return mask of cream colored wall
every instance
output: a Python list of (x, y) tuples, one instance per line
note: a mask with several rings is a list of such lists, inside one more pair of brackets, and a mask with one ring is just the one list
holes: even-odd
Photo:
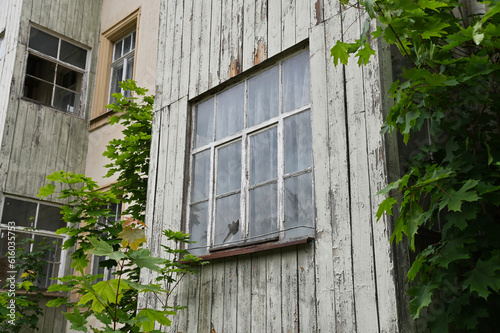
[[(138, 19), (138, 36), (136, 48), (135, 73), (135, 78), (139, 86), (145, 87), (150, 90), (150, 94), (154, 94), (155, 90), (156, 63), (157, 53), (160, 0), (104, 0), (102, 9), (101, 20), (101, 32), (105, 31), (117, 24), (131, 13), (140, 8), (140, 15)], [(105, 125), (92, 130), (89, 134), (89, 141), (86, 165), (86, 175), (92, 177), (102, 188), (109, 185), (117, 179), (115, 178), (103, 178), (107, 171), (104, 167), (110, 161), (102, 155), (107, 143), (114, 138), (120, 137), (122, 128), (116, 125), (111, 126)]]

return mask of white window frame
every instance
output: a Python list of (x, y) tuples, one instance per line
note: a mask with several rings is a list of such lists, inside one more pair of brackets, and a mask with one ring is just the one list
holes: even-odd
[[(98, 266), (100, 262), (99, 258), (101, 258), (108, 261), (109, 257), (105, 256), (92, 255), (91, 262), (91, 275), (99, 275), (98, 269), (99, 270)], [(112, 209), (113, 207), (114, 213), (114, 221), (117, 221), (121, 219), (122, 207), (122, 203), (117, 204), (111, 204), (106, 206), (105, 208)], [(115, 269), (109, 269), (108, 267), (104, 267), (103, 273), (104, 277), (96, 280), (97, 281), (108, 281), (112, 279)], [(109, 220), (104, 217), (100, 217), (97, 223), (95, 228), (99, 230), (103, 229), (105, 226), (109, 225)]]
[[(31, 228), (41, 228), (38, 224), (40, 205), (42, 205), (60, 208), (62, 207), (56, 204), (34, 200), (26, 198), (22, 198), (14, 196), (6, 195), (4, 198), (4, 202), (0, 211), (0, 229), (1, 237), (7, 239), (8, 233), (13, 231), (16, 235), (21, 234), (30, 235), (33, 240), (36, 236), (56, 238), (61, 240), (61, 246), (68, 239), (68, 235), (59, 235), (54, 231), (50, 231), (42, 229), (32, 230), (24, 230), (29, 227), (2, 223), (5, 200), (9, 198), (25, 202), (28, 202), (36, 204), (36, 212)], [(53, 263), (59, 263), (57, 274), (54, 274), (45, 276), (41, 286), (44, 288), (56, 283), (58, 282), (49, 279), (64, 276), (67, 254), (67, 250), (61, 248), (57, 248), (60, 258), (59, 262), (50, 262)], [(29, 250), (31, 252), (36, 244), (33, 241)]]
[[(296, 240), (297, 238), (289, 239), (285, 238), (285, 213), (284, 184), (286, 179), (310, 173), (313, 181), (313, 163), (305, 169), (285, 174), (284, 165), (284, 123), (286, 119), (305, 112), (311, 113), (311, 102), (292, 111), (283, 111), (283, 79), (282, 66), (284, 62), (302, 53), (299, 52), (256, 74), (247, 78), (225, 90), (215, 95), (219, 95), (241, 84), (245, 85), (244, 121), (243, 130), (221, 139), (214, 138), (209, 144), (195, 148), (195, 134), (191, 137), (190, 164), (190, 178), (188, 184), (188, 194), (185, 230), (190, 233), (190, 221), (191, 207), (206, 201), (206, 199), (191, 202), (192, 178), (194, 155), (204, 151), (210, 151), (209, 194), (208, 200), (207, 245), (202, 247), (192, 244), (189, 249), (194, 250), (207, 249), (204, 253), (194, 253), (200, 255), (207, 255), (211, 252), (230, 249), (235, 247), (248, 246), (266, 242), (284, 242)], [(250, 79), (275, 67), (279, 67), (279, 108), (278, 115), (259, 124), (247, 127), (248, 91), (248, 83)], [(278, 147), (277, 153), (278, 165), (277, 180), (271, 180), (251, 186), (248, 174), (250, 162), (249, 157), (249, 141), (250, 137), (270, 129), (277, 127)], [(265, 238), (266, 234), (255, 236), (253, 241), (249, 235), (248, 217), (249, 213), (249, 194), (251, 189), (261, 187), (272, 183), (277, 183), (278, 198), (277, 203), (277, 216), (278, 230), (270, 233), (275, 236)], [(242, 176), (240, 189), (216, 196), (215, 190), (217, 173), (217, 149), (238, 141), (242, 144), (241, 172)], [(241, 240), (214, 245), (214, 232), (216, 216), (215, 210), (216, 198), (233, 195), (240, 192), (240, 220)], [(314, 222), (315, 218), (313, 209), (311, 225), (301, 225), (290, 229), (303, 228), (304, 232), (301, 237), (313, 237), (315, 229)], [(191, 127), (195, 133), (195, 115), (196, 106), (214, 97), (212, 96), (195, 104), (192, 109), (193, 114)], [(216, 107), (218, 101), (214, 100), (214, 132), (216, 125)], [(314, 208), (314, 183), (312, 180), (312, 204)], [(312, 137), (311, 139), (311, 162), (312, 160)]]
[[(86, 93), (85, 84), (87, 80), (87, 74), (89, 63), (89, 49), (65, 38), (60, 37), (52, 33), (38, 27), (30, 26), (30, 35), (32, 28), (52, 36), (58, 39), (58, 46), (56, 58), (34, 49), (30, 47), (28, 42), (26, 58), (26, 64), (28, 63), (30, 55), (38, 57), (44, 60), (55, 64), (55, 71), (53, 81), (51, 82), (35, 76), (28, 74), (26, 69), (24, 75), (24, 79), (31, 78), (53, 86), (50, 100), (50, 104), (47, 104), (35, 99), (31, 99), (23, 94), (24, 98), (39, 103), (46, 105), (57, 110), (77, 115), (81, 115), (85, 105)], [(61, 42), (63, 41), (86, 51), (85, 69), (60, 60)], [(79, 90), (72, 90), (57, 84), (57, 74), (58, 66), (63, 66), (82, 75)], [(56, 88), (75, 94), (80, 97), (78, 101), (75, 100), (75, 106), (73, 107), (67, 106), (66, 109), (58, 108), (55, 104)], [(77, 106), (77, 110), (73, 109)]]
[(5, 31), (1, 31), (3, 32), (0, 32), (0, 60), (2, 59), (4, 55), (5, 45)]
[[(132, 31), (120, 39), (113, 43), (113, 48), (112, 63), (110, 64), (111, 70), (109, 86), (109, 95), (108, 102), (113, 104), (114, 99), (111, 95), (118, 91), (112, 91), (114, 82), (113, 81), (114, 73), (115, 69), (121, 65), (123, 65), (122, 75), (121, 80), (115, 83), (118, 88), (118, 82), (125, 81), (127, 77), (134, 79), (133, 78), (133, 73), (135, 66), (135, 58), (136, 40), (137, 36), (136, 33), (136, 29)], [(123, 41), (130, 36), (131, 38), (130, 50), (124, 54), (124, 47), (125, 43)], [(117, 57), (116, 54), (116, 47), (121, 41), (121, 48), (120, 52), (121, 56)], [(132, 62), (132, 72), (130, 76), (128, 72), (128, 68), (129, 62)], [(126, 95), (128, 97), (129, 91), (124, 91), (121, 87), (119, 92)]]

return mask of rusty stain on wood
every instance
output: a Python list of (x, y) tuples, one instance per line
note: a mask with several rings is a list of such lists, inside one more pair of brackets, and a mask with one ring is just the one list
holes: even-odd
[(254, 52), (254, 65), (256, 65), (267, 59), (267, 54), (266, 45), (260, 40), (259, 39), (258, 44), (256, 49)]
[(234, 56), (231, 56), (231, 60), (228, 73), (228, 78), (231, 78), (241, 73), (241, 63), (239, 59), (240, 58), (238, 55), (238, 59), (235, 59)]
[(316, 22), (317, 25), (323, 21), (322, 14), (322, 0), (317, 0), (315, 4)]

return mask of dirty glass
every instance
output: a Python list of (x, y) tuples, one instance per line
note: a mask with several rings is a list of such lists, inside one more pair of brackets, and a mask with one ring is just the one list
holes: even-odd
[(61, 65), (58, 65), (56, 79), (56, 84), (62, 87), (70, 89), (74, 91), (81, 91), (81, 85), (83, 74)]
[(217, 195), (239, 190), (241, 186), (241, 140), (236, 142), (222, 148), (218, 149), (217, 156), (217, 180), (216, 184), (217, 192), (216, 190)]
[(53, 106), (58, 109), (64, 111), (74, 113), (78, 113), (79, 109), (80, 95), (71, 91), (63, 89), (57, 87), (55, 88)]
[(31, 26), (29, 41), (29, 47), (52, 57), (57, 58), (58, 50), (59, 38), (56, 37), (35, 28)]
[(310, 75), (309, 54), (308, 50), (283, 63), (283, 111), (286, 112), (294, 110), (310, 103)]
[(189, 245), (193, 254), (198, 254), (206, 252), (207, 239), (208, 221), (208, 200), (191, 206), (190, 209), (190, 228), (189, 232), (191, 236), (191, 240), (197, 242)]
[(311, 233), (311, 229), (305, 229), (300, 226), (313, 226), (313, 203), (312, 180), (312, 175), (310, 172), (301, 175), (285, 179), (285, 205), (284, 209), (285, 213), (285, 234), (286, 238), (292, 238), (302, 236), (305, 234)]
[(214, 98), (212, 98), (197, 105), (195, 111), (195, 122), (194, 147), (197, 148), (205, 145), (210, 143), (213, 139), (213, 131), (214, 109)]
[(248, 80), (248, 127), (250, 127), (261, 123), (278, 115), (279, 111), (279, 68), (277, 66), (260, 74), (255, 77)]
[(216, 136), (217, 140), (222, 139), (228, 136), (236, 133), (242, 130), (244, 125), (244, 102), (245, 84), (242, 83), (222, 93), (217, 97), (216, 122)]
[(226, 197), (220, 198), (216, 200), (214, 231), (214, 245), (226, 244), (241, 240), (240, 206), (240, 194), (238, 193)]
[(310, 116), (310, 112), (306, 111), (285, 119), (284, 123), (285, 139), (284, 145), (285, 163), (285, 173), (288, 173), (302, 170), (312, 166), (312, 153), (311, 149), (312, 145), (312, 138)]
[(209, 194), (209, 182), (210, 160), (210, 151), (206, 150), (193, 156), (192, 180), (191, 197), (191, 201), (194, 202), (200, 201), (208, 198)]
[(41, 79), (48, 82), (53, 83), (55, 74), (56, 65), (52, 62), (41, 58), (31, 54), (28, 57), (26, 72), (27, 74)]
[(60, 60), (83, 69), (86, 67), (86, 62), (87, 52), (86, 50), (63, 40), (61, 40), (61, 48), (59, 58)]
[(263, 238), (272, 237), (278, 229), (277, 216), (277, 183), (274, 183), (259, 187), (249, 191), (249, 219), (248, 223), (249, 227), (249, 235), (250, 241), (258, 239), (262, 237)]
[(253, 185), (272, 180), (277, 178), (277, 128), (273, 126), (273, 128), (257, 134), (250, 137), (250, 185)]
[(15, 226), (34, 227), (34, 223), (36, 216), (37, 204), (32, 202), (25, 201), (14, 199), (15, 198), (6, 197), (5, 199), (1, 223), (3, 224), (7, 224), (12, 221), (15, 222)]
[(61, 208), (57, 207), (40, 204), (39, 209), (37, 223), (37, 228), (50, 231), (56, 231), (60, 228), (64, 227), (67, 224), (62, 220)]

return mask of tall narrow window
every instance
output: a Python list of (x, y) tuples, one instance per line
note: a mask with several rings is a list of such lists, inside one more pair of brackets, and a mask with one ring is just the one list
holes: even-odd
[[(43, 250), (43, 259), (46, 263), (43, 268), (42, 276), (39, 276), (39, 280), (38, 284), (41, 289), (45, 289), (52, 284), (57, 283), (50, 278), (62, 276), (63, 270), (63, 262), (65, 258), (65, 251), (60, 249), (64, 240), (64, 236), (56, 235), (56, 230), (65, 226), (59, 207), (39, 202), (23, 200), (6, 196), (3, 208), (0, 223), (0, 281), (5, 282), (5, 276), (1, 276), (13, 270), (7, 259), (7, 253), (11, 251), (13, 247), (9, 247), (10, 237), (15, 235), (16, 239), (15, 242), (17, 247), (23, 244), (26, 251), (32, 251)], [(27, 242), (22, 242), (23, 238), (31, 240)]]
[(55, 108), (62, 111), (78, 114), (80, 110), (82, 100), (83, 84), (83, 79), (86, 73), (87, 57), (87, 50), (65, 40), (33, 27), (31, 27), (28, 45), (28, 54), (24, 87), (24, 97)]
[(134, 59), (135, 50), (136, 32), (134, 31), (113, 44), (113, 61), (111, 64), (110, 93), (110, 97), (109, 102), (111, 103), (115, 100), (111, 95), (115, 93), (124, 93), (128, 98), (130, 93), (129, 91), (124, 91), (119, 86), (119, 82), (129, 79), (133, 79)]
[(282, 62), (194, 106), (193, 111), (193, 137), (191, 157), (191, 175), (189, 189), (189, 209), (187, 229), (197, 243), (190, 246), (192, 253), (199, 255), (236, 246), (242, 246), (263, 242), (285, 241), (314, 235), (314, 222), (312, 168), (312, 135), (310, 119), (310, 85), (309, 52), (305, 51)]

